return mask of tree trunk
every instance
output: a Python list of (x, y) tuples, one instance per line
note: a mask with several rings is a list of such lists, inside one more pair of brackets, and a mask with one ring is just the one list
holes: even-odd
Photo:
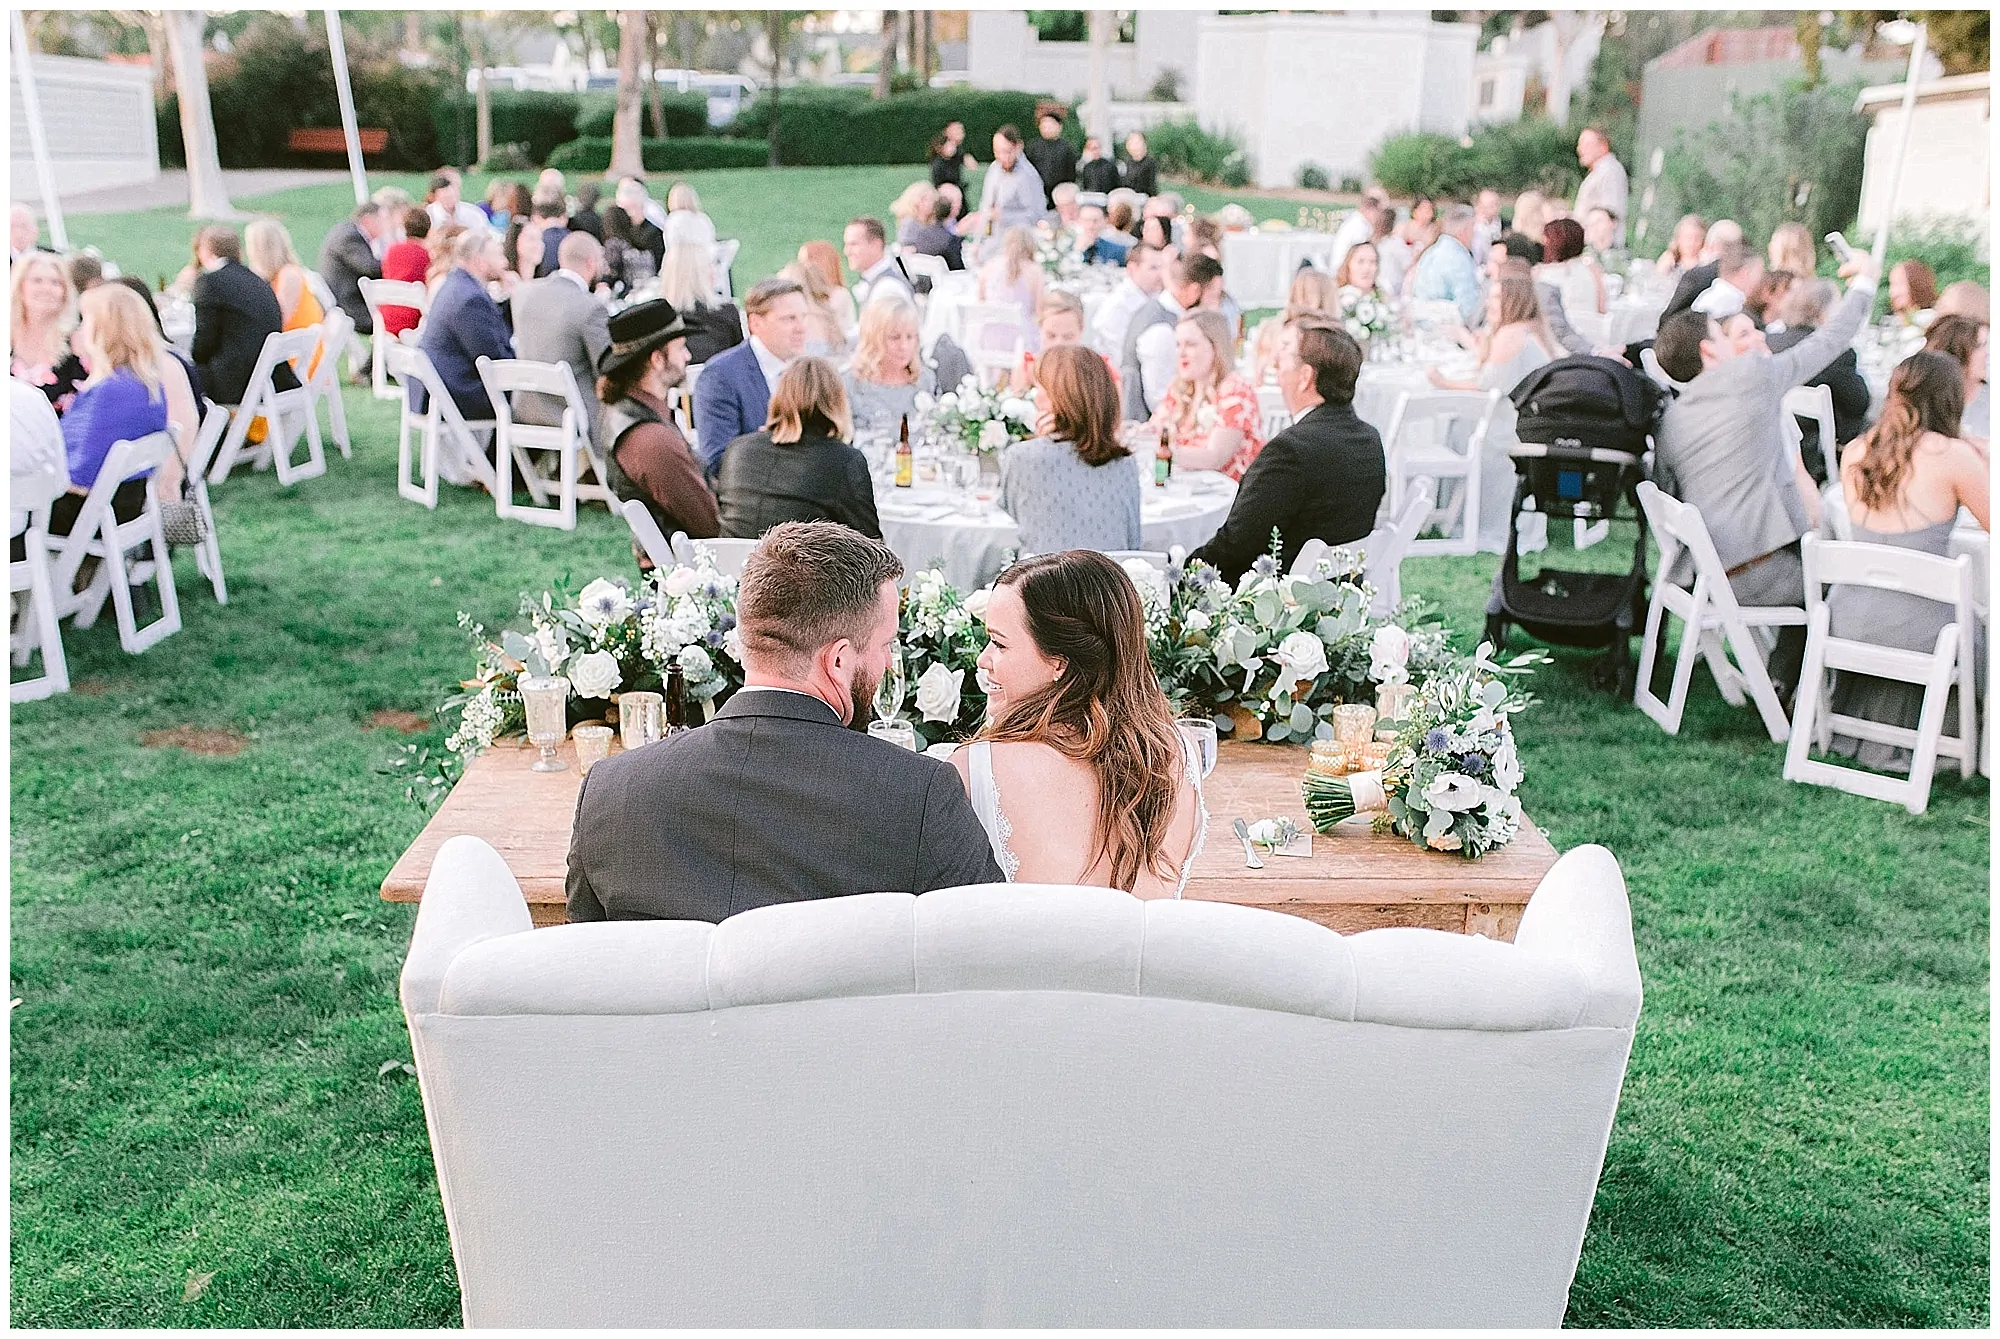
[(878, 70), (873, 96), (876, 100), (886, 99), (890, 95), (895, 64), (897, 14), (885, 8), (882, 13), (878, 51)]
[(1116, 150), (1111, 141), (1107, 77), (1108, 52), (1113, 36), (1115, 16), (1107, 11), (1093, 10), (1087, 14), (1089, 45), (1088, 83), (1089, 114), (1086, 123), (1086, 135), (1098, 138), (1107, 158), (1116, 158)]
[(405, 12), (402, 48), (403, 53), (412, 57), (421, 57), (425, 55), (421, 25), (421, 11), (409, 10)]
[(1817, 11), (1800, 11), (1795, 18), (1795, 35), (1800, 48), (1805, 83), (1808, 88), (1816, 87), (1821, 81), (1821, 37), (1822, 33)]
[(491, 157), (493, 149), (490, 90), (485, 72), (485, 59), (482, 22), (476, 15), (468, 28), (470, 55), (475, 81), (475, 166), (483, 167)]
[(190, 195), (189, 217), (199, 219), (228, 219), (236, 217), (222, 175), (203, 55), (206, 11), (166, 10), (163, 16), (176, 85)]
[(617, 98), (613, 127), (613, 141), (610, 171), (614, 177), (644, 176), (641, 143), (639, 60), (644, 41), (645, 11), (622, 10), (618, 17), (620, 35)]
[(661, 42), (660, 25), (652, 11), (647, 11), (645, 21), (646, 35), (645, 86), (648, 105), (655, 139), (668, 138), (661, 87), (657, 74), (659, 67), (658, 59)]
[(770, 94), (773, 110), (769, 133), (768, 165), (774, 168), (780, 166), (780, 89), (782, 74), (782, 43), (785, 21), (782, 11), (766, 11), (767, 39), (771, 48), (772, 78)]
[(1576, 41), (1592, 22), (1603, 22), (1595, 11), (1551, 11), (1549, 21), (1555, 25), (1554, 57), (1546, 94), (1546, 108), (1549, 119), (1559, 126), (1567, 125), (1572, 89), (1566, 66), (1567, 58)]
[(918, 71), (926, 86), (936, 71), (935, 34), (935, 23), (934, 10), (920, 11), (920, 27)]

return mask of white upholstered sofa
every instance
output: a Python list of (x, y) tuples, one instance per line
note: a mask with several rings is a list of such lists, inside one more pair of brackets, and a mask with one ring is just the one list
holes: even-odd
[(401, 983), (468, 1326), (1322, 1326), (1554, 1326), (1562, 1321), (1642, 999), (1622, 874), (1602, 847), (1570, 851), (1545, 878), (1510, 944), (1417, 929), (1340, 935), (1299, 918), (1211, 902), (1139, 901), (1109, 890), (1005, 885), (839, 899), (756, 910), (723, 923), (627, 922), (534, 930), (516, 883), (490, 846), (459, 836), (438, 854)]

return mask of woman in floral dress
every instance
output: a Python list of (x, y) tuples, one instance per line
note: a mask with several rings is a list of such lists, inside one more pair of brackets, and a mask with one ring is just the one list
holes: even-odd
[(1234, 370), (1234, 355), (1227, 321), (1217, 311), (1197, 310), (1187, 314), (1176, 329), (1177, 373), (1148, 427), (1155, 438), (1163, 429), (1170, 434), (1177, 469), (1218, 470), (1238, 481), (1264, 445), (1259, 406), (1254, 386)]

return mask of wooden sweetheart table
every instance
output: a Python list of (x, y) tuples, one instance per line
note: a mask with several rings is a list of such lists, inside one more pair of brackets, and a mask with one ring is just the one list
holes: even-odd
[[(1512, 940), (1525, 905), (1558, 854), (1538, 828), (1526, 823), (1513, 842), (1477, 861), (1422, 851), (1400, 837), (1375, 835), (1363, 820), (1350, 820), (1329, 837), (1315, 834), (1310, 858), (1266, 856), (1263, 870), (1247, 869), (1232, 820), (1288, 816), (1307, 829), (1299, 785), (1308, 758), (1305, 748), (1224, 741), (1204, 789), (1211, 822), (1185, 896), (1291, 913), (1343, 932), (1391, 926), (1431, 928)], [(384, 901), (419, 903), (436, 852), (449, 837), (477, 835), (495, 848), (519, 882), (536, 926), (564, 923), (566, 862), (580, 777), (571, 744), (561, 747), (569, 768), (550, 774), (530, 771), (536, 750), (503, 741), (473, 760), (412, 845), (399, 858), (381, 886)]]

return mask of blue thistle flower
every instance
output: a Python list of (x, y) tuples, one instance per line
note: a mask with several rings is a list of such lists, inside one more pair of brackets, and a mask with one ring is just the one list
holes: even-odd
[(1278, 570), (1278, 561), (1268, 554), (1258, 556), (1252, 565), (1252, 569), (1260, 576), (1271, 576), (1276, 574)]
[(1459, 770), (1467, 776), (1478, 777), (1484, 774), (1488, 769), (1487, 760), (1479, 753), (1466, 753), (1459, 758)]
[(1427, 751), (1434, 753), (1442, 753), (1448, 748), (1449, 738), (1446, 732), (1440, 728), (1434, 728), (1425, 736), (1425, 746)]

